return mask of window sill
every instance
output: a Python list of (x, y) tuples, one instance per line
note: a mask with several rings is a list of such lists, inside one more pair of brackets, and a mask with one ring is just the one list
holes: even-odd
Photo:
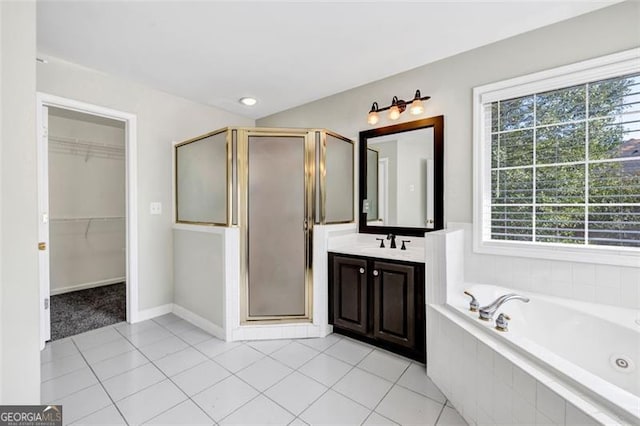
[(633, 267), (640, 267), (640, 250), (636, 249), (629, 249), (613, 247), (569, 247), (558, 245), (544, 244), (510, 241), (482, 241), (475, 237), (473, 247), (474, 253), (532, 258), (611, 265)]

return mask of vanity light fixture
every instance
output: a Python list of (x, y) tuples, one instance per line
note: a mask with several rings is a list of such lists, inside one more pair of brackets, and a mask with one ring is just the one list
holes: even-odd
[(371, 125), (377, 124), (379, 120), (379, 112), (389, 110), (388, 116), (390, 120), (397, 120), (404, 111), (409, 107), (410, 114), (417, 115), (424, 113), (424, 106), (422, 101), (430, 99), (430, 96), (421, 96), (420, 90), (416, 90), (413, 100), (410, 102), (400, 99), (396, 96), (393, 97), (391, 105), (381, 108), (379, 106), (377, 102), (373, 102), (371, 109), (368, 115), (367, 122)]
[(254, 106), (257, 102), (257, 100), (255, 98), (251, 97), (243, 97), (239, 99), (239, 102), (246, 106)]
[(377, 102), (374, 102), (368, 116), (367, 120), (370, 125), (374, 125), (378, 123), (379, 119), (378, 112), (378, 106)]

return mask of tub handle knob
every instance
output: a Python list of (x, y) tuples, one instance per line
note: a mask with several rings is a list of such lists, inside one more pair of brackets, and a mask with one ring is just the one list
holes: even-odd
[(495, 322), (495, 328), (499, 331), (503, 332), (507, 332), (508, 330), (508, 323), (511, 319), (507, 314), (501, 313), (500, 313)]
[(464, 294), (470, 297), (471, 297), (471, 301), (469, 303), (469, 310), (472, 312), (477, 312), (479, 308), (479, 303), (475, 297), (468, 291), (464, 291)]

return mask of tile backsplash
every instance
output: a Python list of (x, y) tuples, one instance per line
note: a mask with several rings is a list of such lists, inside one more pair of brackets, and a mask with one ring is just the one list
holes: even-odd
[(583, 301), (600, 303), (635, 309), (640, 309), (640, 268), (562, 261), (474, 253), (472, 247), (472, 223), (449, 223), (450, 228), (465, 229), (465, 267), (464, 275), (465, 281), (497, 285), (541, 293)]

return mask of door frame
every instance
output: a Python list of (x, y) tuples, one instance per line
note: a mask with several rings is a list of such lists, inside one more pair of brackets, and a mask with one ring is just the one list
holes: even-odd
[[(126, 319), (128, 323), (135, 323), (139, 320), (138, 287), (138, 240), (137, 191), (137, 115), (45, 93), (38, 92), (36, 97), (37, 107), (36, 115), (37, 133), (38, 173), (38, 222), (39, 236), (46, 232), (46, 242), (48, 246), (48, 228), (49, 224), (48, 215), (48, 135), (47, 118), (43, 113), (45, 107), (56, 107), (125, 122), (125, 158), (126, 236)], [(45, 311), (45, 299), (50, 298), (50, 282), (47, 275), (40, 274), (40, 306), (41, 350), (50, 336), (50, 321), (46, 317), (50, 313)], [(49, 254), (49, 247), (45, 251), (48, 260)], [(47, 214), (46, 222), (42, 215)], [(46, 265), (40, 265), (41, 269)], [(44, 263), (48, 266), (48, 261)]]
[(388, 173), (388, 167), (389, 161), (388, 157), (378, 159), (378, 219), (382, 218), (383, 222), (389, 223), (389, 204), (388, 200), (389, 196)]
[[(238, 131), (238, 198), (239, 204), (238, 225), (240, 229), (240, 306), (240, 325), (279, 323), (308, 323), (313, 322), (313, 260), (312, 251), (315, 213), (316, 209), (315, 198), (315, 145), (314, 131), (306, 129), (265, 128), (249, 128)], [(305, 310), (304, 315), (253, 316), (249, 315), (249, 212), (249, 141), (250, 137), (283, 137), (302, 138), (304, 156), (302, 165), (304, 174), (304, 217), (306, 225), (305, 234), (305, 257), (304, 266)]]

